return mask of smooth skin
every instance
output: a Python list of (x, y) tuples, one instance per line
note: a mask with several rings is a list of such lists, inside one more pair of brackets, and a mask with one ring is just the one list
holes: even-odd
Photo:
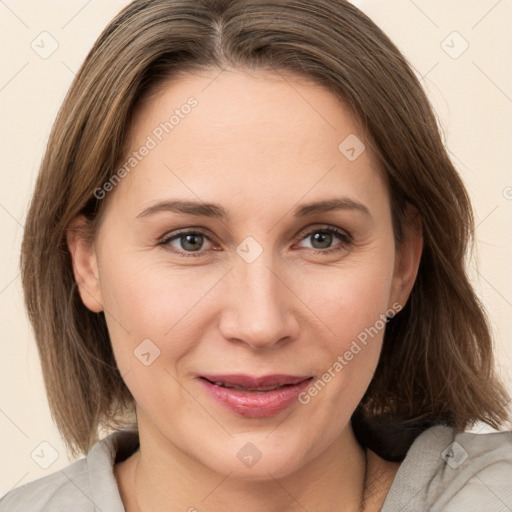
[[(226, 69), (183, 75), (162, 87), (139, 108), (130, 129), (130, 152), (140, 148), (163, 120), (193, 96), (199, 103), (107, 194), (105, 215), (93, 245), (79, 235), (85, 221), (78, 216), (70, 226), (68, 243), (82, 300), (91, 311), (104, 311), (118, 367), (135, 400), (141, 449), (114, 468), (126, 512), (151, 511), (265, 512), (319, 510), (324, 512), (359, 511), (366, 456), (354, 435), (349, 419), (371, 381), (380, 356), (383, 328), (305, 406), (297, 402), (279, 414), (265, 418), (243, 418), (213, 401), (203, 390), (197, 375), (235, 373), (259, 376), (279, 373), (312, 376), (316, 382), (361, 333), (396, 304), (405, 306), (416, 278), (422, 249), (421, 223), (410, 209), (408, 214), (415, 229), (406, 229), (400, 251), (395, 251), (389, 193), (369, 146), (352, 162), (337, 147), (351, 133), (365, 143), (364, 132), (346, 107), (327, 90), (304, 79), (281, 73)], [(365, 511), (379, 510), (399, 468), (370, 451)], [(157, 203), (177, 199), (220, 204), (230, 215), (224, 219), (174, 212), (164, 208), (148, 213)], [(343, 197), (366, 206), (368, 213), (349, 207), (295, 218), (294, 210), (302, 204)], [(145, 366), (134, 352), (148, 338), (160, 352), (151, 364)], [(250, 468), (241, 462), (236, 453), (249, 442), (261, 452), (261, 459)], [(249, 263), (238, 247), (262, 253)], [(184, 228), (196, 236), (169, 239)], [(337, 228), (343, 236), (324, 232), (327, 227)]]

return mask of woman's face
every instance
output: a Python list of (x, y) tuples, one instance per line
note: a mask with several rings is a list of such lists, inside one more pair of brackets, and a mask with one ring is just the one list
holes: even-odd
[[(84, 303), (94, 311), (104, 310), (118, 367), (136, 402), (140, 433), (148, 432), (163, 451), (173, 451), (220, 473), (251, 479), (285, 476), (297, 470), (338, 441), (351, 437), (349, 419), (372, 379), (380, 354), (386, 315), (393, 316), (405, 303), (415, 278), (422, 243), (404, 244), (404, 256), (395, 253), (389, 195), (359, 125), (338, 100), (322, 87), (268, 73), (249, 75), (239, 70), (186, 75), (162, 89), (139, 109), (132, 126), (127, 164), (118, 181), (102, 188), (108, 206), (91, 253), (74, 252), (75, 271)], [(276, 384), (277, 390), (250, 390), (251, 380), (236, 380), (241, 376), (257, 378), (280, 374), (274, 381), (251, 382), (253, 386)], [(187, 203), (180, 210), (175, 201)]]

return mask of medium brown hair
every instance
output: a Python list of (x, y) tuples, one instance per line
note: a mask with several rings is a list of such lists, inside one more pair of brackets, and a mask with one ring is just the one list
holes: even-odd
[(98, 427), (121, 427), (133, 408), (133, 399), (117, 368), (103, 314), (89, 311), (79, 297), (66, 242), (66, 231), (72, 219), (83, 212), (97, 228), (106, 200), (99, 200), (92, 193), (112, 177), (125, 152), (128, 130), (135, 111), (154, 89), (183, 72), (231, 67), (289, 72), (325, 87), (351, 108), (365, 128), (368, 144), (388, 182), (396, 246), (400, 245), (407, 203), (415, 206), (422, 220), (424, 246), (417, 278), (405, 308), (387, 325), (377, 371), (351, 420), (358, 440), (388, 460), (402, 460), (415, 437), (429, 425), (446, 424), (460, 431), (480, 420), (498, 429), (510, 417), (506, 406), (511, 399), (495, 373), (492, 342), (487, 316), (468, 279), (465, 260), (475, 227), (468, 194), (444, 147), (432, 107), (410, 65), (390, 39), (362, 12), (345, 0), (136, 0), (123, 9), (100, 35), (77, 74), (56, 119), (41, 166), (27, 218), (21, 254), (22, 280), (29, 317), (34, 327), (51, 413), (71, 453), (86, 453), (98, 438)]

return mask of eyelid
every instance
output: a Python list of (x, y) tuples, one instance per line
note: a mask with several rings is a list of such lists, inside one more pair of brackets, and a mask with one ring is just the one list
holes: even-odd
[(352, 243), (353, 239), (350, 233), (346, 230), (332, 225), (326, 224), (314, 224), (303, 229), (297, 236), (297, 241), (301, 241), (305, 236), (309, 235), (315, 231), (323, 231), (332, 232), (336, 235), (340, 237), (341, 236), (345, 236), (347, 242), (351, 241)]
[[(347, 230), (328, 224), (316, 224), (305, 227), (295, 238), (294, 245), (300, 242), (315, 232), (323, 231), (333, 234), (341, 240), (341, 243), (332, 247), (325, 249), (321, 249), (307, 248), (315, 254), (323, 254), (328, 255), (347, 248), (355, 243), (352, 236)], [(207, 228), (190, 226), (185, 228), (180, 228), (164, 235), (159, 240), (157, 244), (163, 247), (170, 252), (176, 254), (181, 257), (200, 257), (204, 255), (205, 250), (195, 251), (190, 252), (166, 248), (170, 242), (188, 234), (199, 234), (206, 238), (212, 243), (219, 244), (215, 236)]]
[[(157, 245), (161, 245), (164, 246), (175, 239), (179, 239), (180, 236), (184, 236), (190, 234), (200, 234), (211, 242), (220, 245), (218, 241), (214, 235), (206, 228), (200, 227), (195, 227), (190, 227), (177, 229), (167, 233), (158, 239)], [(197, 251), (199, 252), (205, 252), (204, 251)], [(177, 252), (176, 250), (171, 252)], [(192, 252), (188, 254), (193, 254)]]

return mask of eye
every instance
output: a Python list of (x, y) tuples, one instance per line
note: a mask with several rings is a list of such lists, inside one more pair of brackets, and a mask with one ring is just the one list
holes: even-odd
[[(195, 257), (202, 256), (204, 251), (201, 251), (204, 241), (210, 238), (200, 231), (194, 230), (184, 230), (166, 237), (157, 244), (162, 246), (181, 257)], [(174, 246), (172, 242), (178, 242)]]
[[(207, 249), (202, 248), (206, 240), (212, 243), (210, 237), (200, 230), (187, 229), (174, 233), (163, 238), (158, 244), (181, 257), (201, 257)], [(306, 231), (301, 234), (300, 241), (312, 237), (312, 249), (315, 254), (331, 254), (338, 251), (346, 250), (352, 242), (351, 234), (331, 226)], [(342, 241), (338, 245), (332, 248), (331, 245), (336, 238)]]
[[(312, 249), (315, 254), (330, 254), (342, 250), (347, 249), (352, 242), (352, 238), (350, 234), (337, 228), (329, 226), (330, 227), (318, 228), (309, 231), (303, 234), (301, 240), (304, 240), (311, 237)], [(334, 247), (330, 247), (334, 239), (332, 238), (341, 240), (341, 243)]]

